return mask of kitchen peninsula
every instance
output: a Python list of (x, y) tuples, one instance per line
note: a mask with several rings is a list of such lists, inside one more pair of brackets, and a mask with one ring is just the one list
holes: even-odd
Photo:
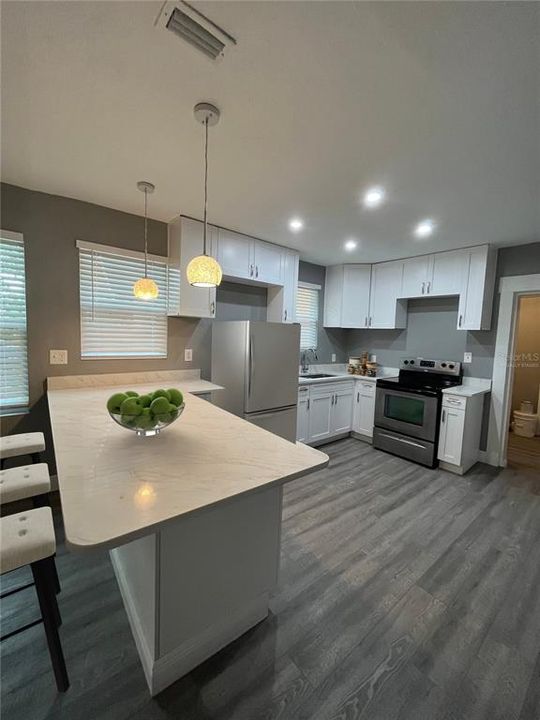
[[(189, 374), (177, 372), (48, 379), (48, 397), (67, 545), (74, 551), (86, 551), (101, 547), (109, 550), (150, 691), (153, 696), (267, 616), (270, 593), (278, 581), (283, 484), (328, 465), (327, 455), (304, 445), (290, 443), (216, 407), (191, 393), (218, 391), (218, 387)], [(112, 389), (133, 389), (140, 393), (162, 386), (176, 386), (185, 393), (185, 411), (177, 421), (156, 437), (141, 437), (115, 424), (107, 414), (106, 401)]]

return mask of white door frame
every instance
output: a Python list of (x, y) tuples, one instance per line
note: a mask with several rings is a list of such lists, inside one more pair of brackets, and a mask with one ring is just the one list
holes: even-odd
[(492, 397), (490, 412), (487, 451), (489, 465), (506, 466), (506, 456), (511, 398), (511, 392), (513, 384), (514, 366), (513, 359), (518, 303), (521, 296), (531, 294), (540, 293), (540, 274), (502, 277), (499, 285), (500, 299), (493, 372)]

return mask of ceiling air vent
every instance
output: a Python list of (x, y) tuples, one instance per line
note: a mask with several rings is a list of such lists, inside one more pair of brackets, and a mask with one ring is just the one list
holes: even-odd
[(222, 56), (227, 43), (236, 44), (236, 40), (229, 34), (191, 5), (183, 0), (181, 0), (181, 6), (176, 2), (164, 2), (159, 15), (156, 24), (164, 25), (166, 29), (174, 33), (212, 59), (215, 60)]

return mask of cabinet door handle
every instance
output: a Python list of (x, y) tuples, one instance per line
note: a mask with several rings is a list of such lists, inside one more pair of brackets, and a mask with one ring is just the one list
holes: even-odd
[(371, 326), (372, 322), (372, 318), (370, 315), (369, 320), (369, 326)]
[(257, 279), (258, 277), (258, 266), (255, 266), (256, 276)]
[(253, 277), (253, 267), (254, 267), (251, 263), (250, 268), (250, 277)]
[(458, 327), (461, 328), (462, 324), (462, 314), (460, 314), (459, 317)]
[(337, 406), (338, 400), (338, 395), (336, 394), (335, 398), (336, 397), (335, 403)]
[(357, 395), (357, 404), (359, 401), (360, 394), (358, 390)]
[(443, 424), (445, 422), (446, 412), (443, 408), (442, 415), (442, 420)]
[(284, 313), (284, 320), (287, 321), (287, 310), (285, 310)]
[(369, 326), (368, 325), (368, 318), (366, 315), (365, 320), (365, 327)]
[(331, 405), (334, 405), (334, 400), (335, 396), (333, 394), (331, 397)]
[(308, 397), (307, 404), (307, 410), (311, 409), (310, 408), (310, 400)]
[(215, 313), (215, 303), (213, 300), (210, 304), (210, 307), (211, 315), (214, 315)]
[(422, 295), (426, 294), (425, 293), (425, 282), (422, 282)]
[(431, 281), (428, 281), (427, 286), (427, 294), (430, 294), (431, 288)]

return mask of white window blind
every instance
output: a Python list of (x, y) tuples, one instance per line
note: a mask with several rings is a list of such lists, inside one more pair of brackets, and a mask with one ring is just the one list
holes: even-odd
[(79, 242), (80, 273), (81, 347), (81, 358), (162, 357), (167, 357), (167, 289), (166, 262), (153, 259), (148, 261), (148, 275), (158, 284), (159, 294), (157, 299), (145, 301), (135, 298), (133, 294), (133, 283), (144, 275), (144, 255), (117, 249), (104, 249), (100, 246)]
[(27, 336), (25, 272), (24, 240), (15, 233), (2, 233), (0, 238), (0, 406), (2, 410), (27, 406), (29, 401), (28, 388)]
[(300, 350), (317, 349), (319, 313), (319, 291), (320, 290), (300, 285), (298, 287), (296, 311), (296, 320), (301, 324)]

